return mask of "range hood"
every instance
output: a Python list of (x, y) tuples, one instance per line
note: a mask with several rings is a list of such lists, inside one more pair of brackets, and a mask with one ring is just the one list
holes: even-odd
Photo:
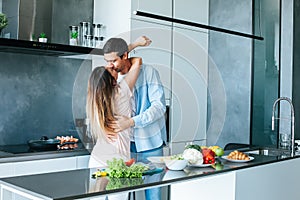
[[(86, 1), (71, 0), (0, 0), (0, 5), (2, 2), (2, 12), (8, 17), (8, 26), (2, 30), (3, 36), (6, 38), (0, 38), (0, 52), (6, 52), (21, 53), (54, 56), (63, 56), (85, 54), (90, 54), (103, 55), (102, 50), (80, 46), (73, 46), (69, 45), (69, 25), (80, 25), (80, 22), (85, 21), (92, 22), (93, 18), (94, 0), (84, 0)], [(48, 39), (48, 43), (37, 42), (38, 37), (41, 33), (45, 33)]]
[(92, 48), (77, 46), (73, 46), (60, 44), (50, 43), (45, 43), (37, 42), (22, 40), (10, 39), (0, 38), (0, 52), (18, 53), (27, 54), (39, 55), (56, 56), (71, 56), (91, 54), (92, 55), (103, 55), (103, 51), (102, 49)]

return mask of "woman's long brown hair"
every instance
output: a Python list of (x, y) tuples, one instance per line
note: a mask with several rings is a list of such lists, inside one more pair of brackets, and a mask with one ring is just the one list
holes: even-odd
[(105, 68), (106, 67), (100, 66), (102, 67), (96, 67), (93, 71), (89, 79), (88, 84), (88, 89), (86, 107), (87, 118), (90, 118), (91, 135), (95, 143), (98, 138), (105, 139), (104, 131), (113, 131), (108, 127), (108, 123), (114, 119), (114, 105), (113, 103), (116, 90), (115, 83), (115, 79), (111, 75)]

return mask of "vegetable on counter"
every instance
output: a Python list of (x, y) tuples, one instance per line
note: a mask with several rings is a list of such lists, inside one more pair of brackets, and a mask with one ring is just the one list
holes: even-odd
[(189, 144), (185, 146), (185, 149), (195, 149), (201, 152), (201, 146), (200, 146), (196, 144)]
[(184, 160), (184, 159), (182, 155), (183, 154), (175, 154), (177, 155), (173, 155), (169, 158), (172, 160)]
[(202, 164), (203, 162), (203, 156), (201, 152), (194, 148), (189, 148), (185, 149), (182, 155), (185, 160), (189, 160), (187, 161), (191, 164)]
[(211, 149), (216, 155), (216, 156), (220, 156), (224, 155), (224, 149), (218, 146), (211, 146), (207, 148)]
[(215, 163), (215, 156), (222, 156), (224, 153), (224, 149), (218, 146), (208, 146), (210, 147), (205, 146), (201, 146), (196, 144), (187, 144), (183, 153), (183, 158), (189, 161), (190, 164), (211, 164)]
[(129, 166), (127, 166), (123, 160), (124, 159), (118, 159), (114, 158), (113, 160), (109, 161), (107, 161), (108, 167), (106, 170), (106, 173), (107, 171), (109, 177), (114, 178), (138, 178), (142, 177), (143, 173), (144, 172), (149, 169), (149, 167), (141, 164), (135, 163), (133, 163), (130, 161), (132, 164)]
[(207, 148), (203, 148), (202, 151), (203, 159), (203, 163), (206, 164), (211, 164), (215, 163), (215, 155), (214, 151), (210, 150), (212, 149)]

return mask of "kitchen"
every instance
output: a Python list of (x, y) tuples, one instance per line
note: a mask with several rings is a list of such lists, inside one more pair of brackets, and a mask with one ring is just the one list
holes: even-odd
[[(94, 1), (94, 16), (79, 16), (76, 20), (75, 14), (53, 20), (54, 23), (62, 20), (71, 19), (75, 21), (68, 21), (65, 29), (60, 28), (59, 32), (51, 34), (60, 43), (68, 44), (67, 36), (60, 38), (62, 29), (68, 34), (68, 26), (77, 24), (84, 19), (106, 25), (105, 38), (132, 30), (132, 39), (142, 34), (148, 35), (153, 41), (152, 47), (137, 49), (135, 55), (142, 55), (147, 62), (159, 63), (161, 74), (165, 74), (163, 81), (166, 88), (166, 95), (170, 105), (170, 132), (172, 133), (170, 146), (171, 153), (179, 153), (187, 142), (193, 141), (199, 144), (219, 145), (223, 147), (229, 142), (271, 145), (277, 144), (269, 137), (261, 142), (259, 137), (261, 132), (268, 136), (275, 134), (270, 131), (272, 103), (278, 96), (287, 96), (291, 97), (292, 83), (291, 73), (293, 53), (296, 49), (291, 49), (293, 40), (292, 33), (293, 26), (290, 21), (293, 8), (292, 2), (282, 2), (282, 21), (281, 26), (282, 36), (270, 51), (272, 61), (281, 62), (280, 79), (277, 70), (273, 71), (273, 75), (266, 76), (274, 79), (264, 81), (264, 74), (259, 71), (260, 67), (252, 67), (260, 64), (260, 59), (267, 60), (267, 58), (254, 56), (261, 56), (263, 49), (258, 49), (258, 54), (252, 54), (252, 43), (251, 39), (211, 31), (183, 27), (179, 25), (170, 25), (158, 20), (154, 21), (138, 16), (132, 16), (132, 20), (124, 21), (119, 19), (128, 19), (132, 10), (136, 10), (138, 6), (140, 10), (172, 17), (172, 6), (174, 6), (174, 17), (189, 20), (194, 16), (198, 17), (195, 22), (208, 23), (208, 14), (210, 25), (241, 32), (252, 33), (252, 1), (234, 2), (211, 1), (203, 1), (203, 11), (199, 13), (199, 8), (192, 4), (186, 5), (184, 1), (171, 1), (160, 6), (161, 2), (153, 3), (152, 7), (145, 1), (134, 1), (130, 4), (125, 2), (113, 2)], [(14, 91), (7, 95), (1, 94), (2, 98), (1, 133), (1, 145), (26, 143), (30, 139), (40, 139), (41, 133), (53, 138), (59, 135), (76, 135), (77, 129), (75, 119), (84, 119), (82, 106), (72, 107), (72, 90), (79, 95), (81, 91), (73, 88), (78, 84), (83, 91), (89, 68), (103, 61), (102, 58), (90, 60), (73, 59), (61, 57), (2, 52), (1, 57), (1, 71), (3, 84), (6, 91)], [(110, 5), (118, 5), (127, 11), (119, 14), (126, 17), (106, 17), (102, 15), (108, 15), (105, 9)], [(186, 51), (195, 44), (197, 40), (195, 49), (207, 51), (209, 56), (200, 59), (198, 54), (194, 55)], [(71, 169), (80, 168), (81, 163), (72, 157), (72, 161), (68, 160), (61, 167), (63, 171), (72, 165)], [(264, 41), (255, 41), (254, 43), (265, 48), (262, 42), (271, 41), (275, 38), (275, 33), (270, 37), (264, 33)], [(194, 74), (194, 66), (198, 67), (196, 73), (200, 69), (200, 75), (187, 79), (187, 75)], [(14, 168), (8, 167), (0, 171), (6, 176)], [(125, 24), (126, 27), (118, 26), (115, 31), (109, 24)], [(186, 66), (191, 65), (187, 73), (182, 73), (182, 65)], [(223, 101), (213, 104), (209, 99), (219, 98)], [(183, 85), (190, 89), (187, 94), (181, 92)], [(204, 14), (186, 16), (186, 11)], [(296, 103), (297, 94), (293, 91), (293, 99)], [(70, 8), (74, 12), (77, 16), (78, 8)], [(208, 113), (213, 109), (219, 109), (217, 113)], [(265, 86), (265, 92), (261, 93), (261, 85)], [(76, 99), (81, 106), (84, 99)], [(140, 32), (141, 28), (147, 28), (147, 32)], [(207, 88), (215, 92), (208, 95)], [(161, 30), (162, 35), (156, 34), (156, 30)], [(215, 78), (220, 78), (221, 82), (214, 82)], [(226, 101), (220, 97), (220, 93), (226, 97)], [(208, 121), (209, 116), (218, 118)], [(189, 105), (197, 105), (198, 113), (194, 107)], [(177, 52), (178, 56), (174, 56), (171, 52)], [(269, 70), (274, 70), (271, 62)], [(61, 13), (52, 16), (61, 17)], [(278, 52), (279, 47), (285, 51)], [(232, 5), (236, 5), (236, 9), (232, 9)], [(85, 156), (77, 158), (85, 160)], [(48, 102), (54, 97), (55, 101)], [(67, 5), (60, 5), (66, 9)], [(104, 21), (108, 19), (118, 21)], [(258, 30), (255, 34), (260, 35)]]

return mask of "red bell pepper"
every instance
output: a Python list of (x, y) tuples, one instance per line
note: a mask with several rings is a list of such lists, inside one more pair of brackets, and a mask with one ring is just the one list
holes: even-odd
[(202, 152), (204, 162), (203, 160), (204, 165), (205, 164), (211, 164), (215, 163), (215, 154), (212, 150), (207, 148), (203, 148), (201, 152)]

